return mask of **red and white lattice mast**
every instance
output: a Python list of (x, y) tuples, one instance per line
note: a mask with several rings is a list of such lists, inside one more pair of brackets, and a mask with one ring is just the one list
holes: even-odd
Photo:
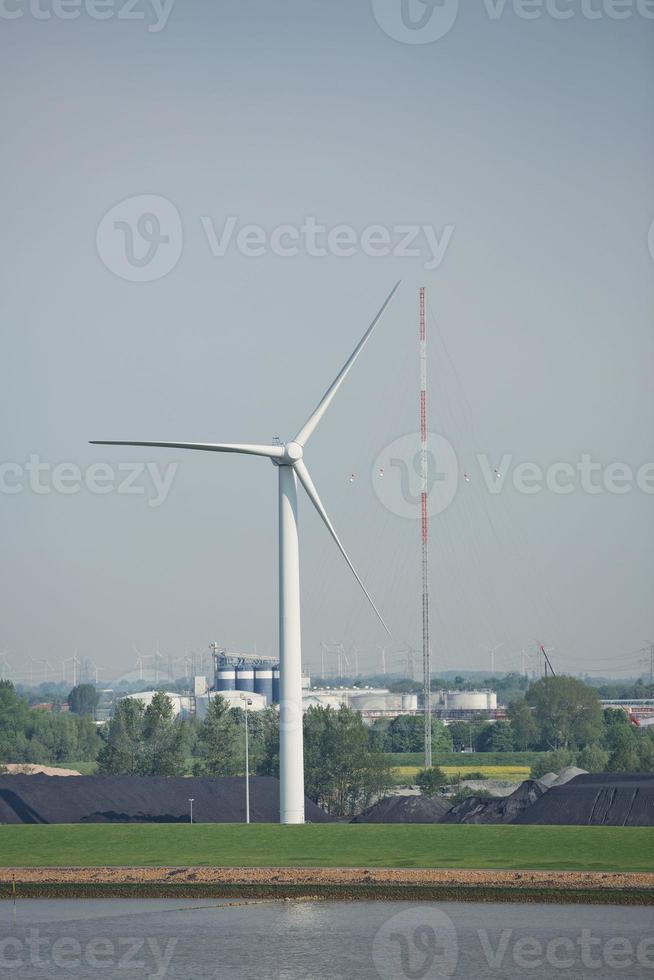
[(428, 455), (427, 440), (428, 436), (427, 415), (427, 347), (426, 324), (426, 292), (423, 286), (419, 291), (420, 383), (420, 458), (421, 480), (421, 531), (422, 553), (422, 639), (423, 673), (424, 729), (424, 764), (426, 769), (432, 766), (431, 697), (431, 658), (429, 628), (429, 578), (428, 555), (429, 528), (428, 515)]

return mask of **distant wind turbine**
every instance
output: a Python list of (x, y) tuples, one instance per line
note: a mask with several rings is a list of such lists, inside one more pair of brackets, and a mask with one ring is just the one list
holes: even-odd
[(399, 281), (393, 288), (352, 354), (303, 426), (292, 441), (270, 445), (94, 440), (93, 445), (108, 445), (170, 448), (251, 455), (269, 458), (278, 467), (279, 535), (279, 639), (280, 661), (280, 822), (284, 824), (299, 824), (304, 822), (304, 788), (302, 710), (299, 551), (297, 510), (297, 484), (299, 480), (385, 629), (390, 632), (344, 548), (320, 499), (303, 458), (306, 445), (367, 342), (399, 286)]

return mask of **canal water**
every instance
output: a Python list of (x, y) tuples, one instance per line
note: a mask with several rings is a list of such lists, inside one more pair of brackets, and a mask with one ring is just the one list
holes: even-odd
[(0, 976), (24, 980), (47, 978), (146, 980), (314, 980), (420, 980), (446, 978), (465, 980), (579, 980), (586, 977), (604, 980), (654, 978), (654, 916), (650, 908), (491, 904), (331, 902), (292, 901), (239, 903), (228, 900), (19, 900), (14, 908), (10, 902), (0, 902)]

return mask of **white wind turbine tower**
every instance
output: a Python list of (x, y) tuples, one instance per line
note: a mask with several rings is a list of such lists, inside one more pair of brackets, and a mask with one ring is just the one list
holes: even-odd
[(299, 480), (387, 632), (387, 627), (340, 541), (320, 499), (303, 458), (305, 447), (372, 333), (399, 286), (399, 281), (393, 288), (352, 354), (294, 439), (286, 443), (263, 445), (132, 441), (128, 440), (95, 440), (93, 445), (110, 445), (173, 448), (226, 453), (237, 453), (269, 458), (278, 468), (279, 544), (279, 643), (280, 665), (280, 822), (284, 824), (299, 824), (304, 822), (304, 789), (302, 711), (299, 551), (297, 510), (297, 484)]

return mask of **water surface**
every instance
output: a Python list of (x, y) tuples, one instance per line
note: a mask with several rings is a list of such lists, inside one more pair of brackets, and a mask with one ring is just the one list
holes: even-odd
[(242, 904), (228, 900), (118, 900), (19, 900), (14, 910), (10, 902), (0, 902), (0, 975), (23, 980), (44, 978), (185, 980), (269, 980), (417, 980), (454, 977), (460, 980), (569, 980), (587, 977), (608, 980), (654, 977), (654, 916), (649, 908), (490, 904), (330, 902), (257, 902)]

